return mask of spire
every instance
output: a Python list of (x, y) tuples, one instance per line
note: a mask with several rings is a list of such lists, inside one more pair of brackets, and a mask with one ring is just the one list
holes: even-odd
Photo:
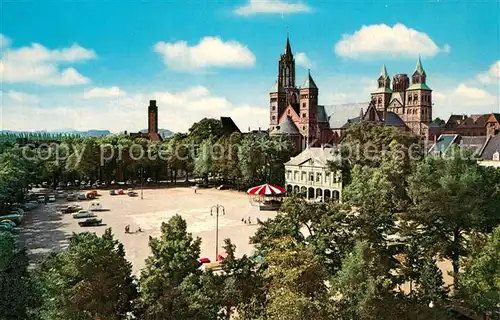
[(285, 49), (285, 55), (293, 56), (292, 52), (289, 39), (289, 35), (287, 31), (287, 39)]
[(388, 78), (389, 77), (387, 71), (385, 63), (384, 65), (383, 63), (380, 76), (384, 79)]
[(416, 71), (420, 74), (425, 74), (425, 70), (423, 69), (421, 60), (420, 55), (419, 53), (419, 55), (416, 66)]
[(318, 89), (310, 73), (310, 68), (308, 71), (308, 75), (305, 80), (301, 88), (302, 89)]

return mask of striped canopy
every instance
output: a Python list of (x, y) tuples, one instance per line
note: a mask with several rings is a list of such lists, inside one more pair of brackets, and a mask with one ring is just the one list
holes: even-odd
[(280, 195), (286, 193), (286, 189), (282, 188), (282, 187), (269, 184), (264, 184), (262, 185), (253, 187), (249, 189), (248, 189), (247, 193), (251, 195), (266, 195), (264, 196)]

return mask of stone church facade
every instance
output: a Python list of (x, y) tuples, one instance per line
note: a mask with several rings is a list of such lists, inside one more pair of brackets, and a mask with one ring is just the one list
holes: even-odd
[[(391, 81), (384, 64), (377, 82), (378, 86), (371, 94), (371, 101), (362, 108), (355, 110), (357, 117), (343, 119), (344, 125), (337, 127), (332, 127), (331, 123), (335, 122), (331, 118), (339, 115), (334, 105), (326, 108), (318, 103), (319, 90), (309, 71), (300, 88), (296, 86), (295, 62), (288, 36), (284, 53), (280, 55), (278, 66), (278, 77), (270, 91), (270, 117), (269, 134), (274, 135), (288, 135), (294, 143), (298, 153), (308, 147), (317, 147), (328, 144), (336, 144), (341, 140), (342, 134), (348, 126), (361, 121), (370, 121), (390, 126), (396, 126), (405, 131), (411, 131), (429, 139), (429, 126), (432, 120), (432, 90), (426, 85), (426, 75), (419, 57), (411, 82), (406, 74), (398, 74), (394, 76), (391, 89)], [(354, 107), (359, 108), (359, 104)]]

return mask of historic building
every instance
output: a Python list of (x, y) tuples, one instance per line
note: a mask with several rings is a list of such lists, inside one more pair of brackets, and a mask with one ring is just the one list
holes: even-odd
[(406, 74), (398, 74), (394, 76), (391, 88), (391, 81), (384, 64), (377, 82), (377, 88), (371, 94), (371, 102), (337, 106), (329, 106), (319, 105), (319, 90), (309, 71), (300, 88), (296, 84), (295, 62), (288, 36), (287, 38), (284, 53), (279, 56), (277, 79), (270, 91), (270, 117), (269, 134), (274, 135), (288, 135), (294, 143), (296, 154), (308, 147), (318, 147), (324, 145), (332, 145), (340, 142), (345, 131), (349, 126), (362, 121), (369, 121), (384, 125), (397, 127), (403, 131), (410, 131), (428, 138), (432, 138), (429, 133), (432, 127), (432, 91), (426, 84), (427, 76), (419, 57), (415, 70), (410, 80)]
[(331, 172), (328, 167), (328, 161), (333, 160), (332, 149), (330, 148), (312, 147), (305, 150), (297, 156), (290, 159), (285, 165), (285, 177), (287, 192), (290, 194), (302, 194), (306, 199), (322, 201), (327, 200), (340, 200), (342, 192), (342, 181), (341, 172)]
[(429, 138), (429, 127), (432, 121), (432, 90), (427, 86), (426, 81), (427, 76), (419, 56), (416, 66), (414, 73), (413, 71), (411, 82), (406, 74), (396, 74), (393, 78), (391, 89), (391, 81), (385, 65), (382, 66), (382, 70), (377, 82), (378, 86), (375, 91), (371, 94), (372, 100), (377, 110), (384, 113), (391, 112), (399, 117), (413, 133)]
[(143, 138), (148, 139), (152, 141), (161, 141), (162, 139), (161, 135), (158, 132), (158, 107), (156, 104), (156, 100), (150, 100), (148, 108), (148, 128), (147, 132), (131, 133), (130, 132), (130, 136), (136, 138)]
[(492, 113), (490, 114), (483, 114), (467, 116), (465, 115), (451, 115), (444, 127), (443, 130), (444, 133), (453, 134), (459, 134), (463, 136), (491, 136), (495, 134), (500, 131), (500, 113)]

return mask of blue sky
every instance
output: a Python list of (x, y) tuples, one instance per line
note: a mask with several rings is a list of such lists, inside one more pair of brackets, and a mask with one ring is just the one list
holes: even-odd
[(268, 124), (268, 92), (276, 77), (277, 61), (283, 50), (288, 30), (297, 65), (297, 85), (301, 84), (309, 68), (320, 90), (320, 104), (333, 104), (367, 101), (383, 62), (390, 73), (412, 73), (419, 53), (428, 76), (428, 84), (434, 91), (434, 116), (446, 118), (452, 113), (474, 114), (494, 111), (499, 112), (500, 29), (498, 21), (500, 6), (498, 2), (412, 1), (297, 1), (293, 0), (195, 1), (28, 1), (18, 2), (1, 0), (0, 30), (2, 50), (0, 64), (0, 73), (2, 77), (1, 128), (17, 130), (59, 129), (66, 128), (83, 129), (138, 130), (146, 127), (146, 108), (149, 99), (157, 99), (160, 109), (160, 127), (185, 132), (192, 123), (204, 117), (232, 116), (241, 129), (264, 127)]

